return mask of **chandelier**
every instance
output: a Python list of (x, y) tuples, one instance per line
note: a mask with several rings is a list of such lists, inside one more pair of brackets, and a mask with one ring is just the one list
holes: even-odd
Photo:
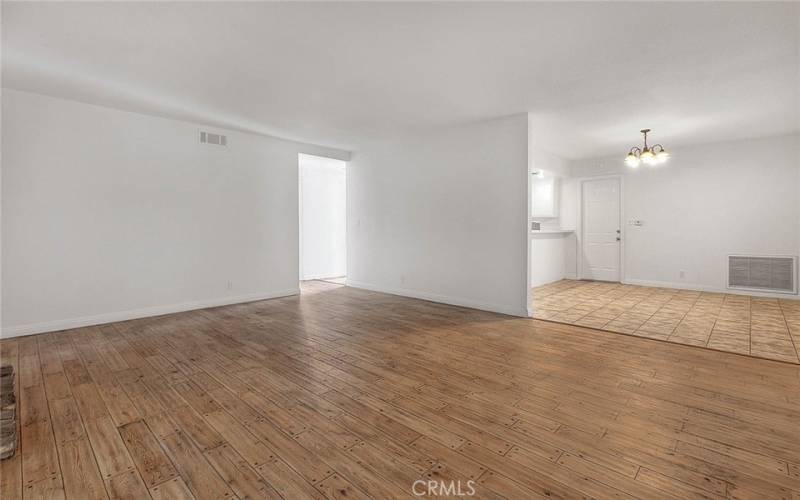
[(626, 165), (634, 168), (639, 166), (642, 163), (651, 166), (666, 162), (669, 157), (669, 153), (665, 150), (661, 144), (657, 144), (649, 148), (647, 142), (647, 134), (652, 130), (648, 129), (644, 129), (640, 131), (644, 136), (644, 141), (643, 150), (638, 147), (633, 147), (629, 152), (625, 159)]

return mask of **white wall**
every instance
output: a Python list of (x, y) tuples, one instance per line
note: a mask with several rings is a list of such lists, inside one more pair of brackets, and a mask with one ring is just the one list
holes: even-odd
[(545, 170), (554, 176), (559, 178), (569, 176), (570, 161), (558, 155), (549, 152), (533, 145), (529, 150), (530, 160), (529, 162), (531, 171), (541, 169)]
[(300, 177), (300, 248), (300, 278), (304, 280), (337, 277), (346, 275), (346, 162), (339, 160), (309, 155), (301, 154), (299, 159)]
[(577, 279), (577, 260), (578, 254), (577, 241), (577, 221), (579, 214), (577, 179), (573, 177), (564, 177), (561, 181), (559, 224), (562, 228), (574, 230), (573, 232), (564, 236), (564, 278), (569, 279)]
[(357, 286), (449, 303), (519, 315), (527, 315), (527, 114), (521, 114), (494, 120), (400, 136), (389, 142), (375, 143), (354, 153), (348, 167), (348, 283)]
[(198, 125), (3, 89), (2, 104), (2, 336), (40, 332), (192, 308), (296, 293), (298, 288), (298, 152), (346, 158), (346, 153), (256, 135), (228, 132), (228, 149), (198, 144)]
[[(623, 164), (622, 157), (575, 161), (571, 166), (571, 176), (582, 177), (609, 174), (624, 174), (623, 202), (626, 220), (644, 220), (642, 227), (624, 225), (624, 270), (626, 282), (725, 291), (726, 257), (730, 253), (798, 255), (800, 247), (800, 136), (792, 135), (671, 149), (672, 157), (666, 165), (650, 168), (642, 166), (634, 171)], [(578, 186), (573, 186), (576, 202)], [(574, 210), (575, 223), (580, 211)], [(680, 270), (685, 270), (685, 278), (680, 277)]]

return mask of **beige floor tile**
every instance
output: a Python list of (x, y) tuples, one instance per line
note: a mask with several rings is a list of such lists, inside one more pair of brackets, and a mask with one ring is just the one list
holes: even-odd
[(560, 312), (549, 319), (554, 321), (572, 324), (576, 321), (586, 315), (583, 313), (577, 312)]
[(693, 326), (684, 322), (683, 322), (677, 326), (669, 338), (669, 340), (679, 343), (695, 345), (705, 345), (707, 342), (712, 330), (713, 325), (707, 326)]
[(796, 351), (791, 343), (769, 343), (767, 344), (755, 342), (751, 342), (751, 355), (764, 358), (773, 359), (795, 363), (799, 363)]
[(642, 287), (612, 283), (564, 280), (533, 290), (534, 317), (621, 333), (767, 358), (800, 363), (797, 350), (800, 343), (800, 301), (660, 288)]
[(723, 331), (732, 332), (736, 332), (745, 334), (749, 334), (750, 328), (750, 324), (749, 320), (743, 321), (739, 321), (720, 319), (718, 318), (715, 323), (714, 329), (718, 329)]
[(596, 316), (589, 315), (580, 319), (574, 323), (575, 325), (584, 326), (592, 328), (601, 329), (609, 322), (609, 318), (605, 318)]
[(715, 328), (712, 332), (707, 343), (707, 347), (719, 350), (744, 354), (750, 354), (750, 337), (749, 332), (719, 330)]
[(620, 321), (613, 320), (605, 325), (602, 329), (604, 330), (621, 333), (632, 334), (637, 331), (641, 324), (639, 323), (635, 323)]
[(632, 335), (648, 338), (662, 340), (667, 340), (670, 334), (668, 333), (664, 333), (649, 331), (644, 331), (640, 329), (632, 333)]
[(552, 318), (559, 313), (555, 311), (543, 309), (539, 309), (534, 306), (533, 309), (533, 318), (540, 319), (547, 320)]

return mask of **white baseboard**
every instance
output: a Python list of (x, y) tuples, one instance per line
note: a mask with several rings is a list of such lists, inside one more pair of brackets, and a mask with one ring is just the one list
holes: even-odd
[(531, 286), (533, 288), (539, 287), (564, 280), (574, 280), (577, 278), (573, 275), (563, 275), (563, 276), (543, 282), (532, 283)]
[(667, 282), (650, 280), (632, 279), (626, 279), (621, 283), (633, 285), (662, 288), (670, 288), (715, 293), (720, 293), (742, 295), (754, 296), (770, 298), (779, 298), (792, 300), (800, 300), (800, 297), (796, 294), (775, 293), (730, 289), (691, 283), (675, 282)]
[(413, 298), (451, 305), (504, 314), (513, 316), (528, 317), (528, 313), (527, 308), (516, 308), (503, 305), (482, 302), (464, 298), (441, 295), (422, 291), (400, 288), (392, 288), (346, 279), (346, 285), (350, 287)]
[(0, 334), (0, 338), (8, 338), (89, 326), (174, 313), (219, 306), (235, 304), (295, 295), (300, 293), (299, 287), (280, 291), (265, 293), (258, 293), (202, 300), (162, 306), (156, 306), (140, 309), (121, 311), (81, 317), (4, 327)]
[(333, 279), (345, 277), (346, 275), (341, 274), (338, 274), (334, 275), (318, 275), (304, 276), (300, 281), (320, 280)]

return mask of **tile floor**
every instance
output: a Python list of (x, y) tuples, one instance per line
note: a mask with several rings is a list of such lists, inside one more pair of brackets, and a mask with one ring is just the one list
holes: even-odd
[(563, 280), (533, 289), (533, 306), (535, 318), (667, 341), (800, 364), (800, 300), (765, 298), (750, 296), (637, 286), (603, 282)]

